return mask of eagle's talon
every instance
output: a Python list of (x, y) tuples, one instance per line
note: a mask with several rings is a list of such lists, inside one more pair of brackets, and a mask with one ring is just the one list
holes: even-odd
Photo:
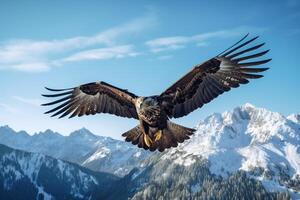
[(146, 134), (144, 134), (144, 141), (147, 146), (150, 147), (153, 143), (152, 139)]
[(157, 131), (154, 135), (154, 141), (159, 141), (162, 135), (162, 130)]

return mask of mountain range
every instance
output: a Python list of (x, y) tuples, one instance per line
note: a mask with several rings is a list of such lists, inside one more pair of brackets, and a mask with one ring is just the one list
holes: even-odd
[[(197, 132), (188, 140), (177, 147), (161, 153), (157, 152), (151, 153), (140, 149), (128, 143), (107, 137), (98, 136), (83, 128), (72, 133), (68, 136), (63, 136), (50, 130), (38, 133), (31, 136), (24, 131), (16, 132), (7, 126), (0, 127), (0, 143), (2, 143), (0, 156), (1, 166), (9, 168), (1, 170), (0, 179), (8, 196), (17, 186), (5, 187), (16, 182), (22, 173), (36, 196), (41, 193), (45, 197), (54, 197), (58, 199), (63, 199), (63, 192), (56, 194), (51, 183), (46, 184), (48, 179), (38, 182), (39, 176), (50, 177), (60, 180), (61, 174), (71, 174), (73, 178), (63, 177), (64, 185), (73, 186), (62, 190), (72, 199), (102, 198), (107, 199), (201, 199), (263, 199), (300, 199), (300, 114), (293, 114), (286, 117), (278, 113), (261, 108), (257, 108), (250, 104), (246, 104), (227, 112), (213, 114), (197, 124)], [(30, 170), (19, 167), (8, 167), (10, 162), (16, 162), (18, 166), (32, 165), (37, 167)], [(72, 188), (80, 187), (86, 184), (89, 192), (81, 191), (76, 194)], [(79, 178), (81, 173), (86, 173), (85, 183)], [(74, 168), (73, 174), (65, 172), (69, 168)], [(99, 187), (100, 180), (104, 183), (105, 187)], [(46, 167), (43, 173), (39, 172)], [(64, 167), (55, 167), (64, 165)]]
[(31, 153), (18, 150), (12, 149), (4, 145), (0, 145), (0, 181), (1, 185), (0, 190), (0, 195), (1, 199), (64, 199), (101, 199), (106, 197), (108, 192), (113, 185), (119, 178), (113, 175), (105, 173), (92, 171), (74, 164), (52, 158), (39, 153)]
[(149, 152), (139, 149), (128, 143), (108, 137), (104, 137), (95, 135), (85, 128), (73, 132), (68, 136), (62, 136), (61, 134), (54, 132), (49, 129), (45, 131), (30, 135), (24, 131), (17, 132), (7, 126), (2, 126), (0, 129), (0, 143), (16, 149), (23, 150), (30, 152), (41, 153), (45, 155), (75, 163), (95, 171), (99, 171), (111, 173), (118, 176), (123, 176), (129, 173), (138, 163), (149, 155)]

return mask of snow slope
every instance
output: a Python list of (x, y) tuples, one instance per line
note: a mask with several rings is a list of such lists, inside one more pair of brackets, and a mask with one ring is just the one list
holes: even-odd
[[(135, 174), (133, 179), (143, 176), (142, 170), (146, 171), (149, 160), (157, 165), (164, 166), (178, 165), (192, 169), (199, 160), (204, 161), (209, 163), (209, 171), (224, 178), (240, 170), (246, 171), (248, 176), (260, 181), (270, 191), (288, 191), (294, 199), (300, 198), (300, 114), (293, 114), (287, 117), (278, 113), (269, 111), (263, 108), (257, 108), (250, 104), (245, 104), (229, 112), (225, 112), (221, 114), (216, 113), (208, 117), (197, 125), (197, 132), (188, 140), (178, 146), (162, 153), (150, 153), (125, 142), (106, 137), (97, 136), (85, 129), (78, 130), (66, 137), (60, 135), (49, 130), (30, 137), (26, 132), (15, 132), (7, 127), (0, 127), (0, 142), (13, 147), (31, 151), (38, 152), (78, 163), (91, 169), (113, 173), (120, 176), (127, 174), (132, 169), (139, 166), (141, 170)], [(166, 179), (174, 173), (170, 169), (170, 174), (164, 173), (162, 177)], [(167, 164), (162, 164), (165, 160)]]
[(230, 174), (239, 170), (245, 170), (251, 176), (262, 182), (268, 190), (273, 191), (283, 190), (288, 187), (295, 197), (300, 197), (300, 124), (297, 115), (293, 115), (286, 117), (278, 113), (269, 111), (262, 108), (257, 108), (250, 104), (246, 104), (236, 108), (230, 112), (225, 112), (222, 114), (216, 113), (210, 116), (198, 124), (196, 134), (189, 140), (182, 144), (177, 148), (172, 149), (162, 156), (162, 159), (171, 159), (175, 163), (186, 166), (191, 165), (196, 162), (195, 156), (204, 160), (208, 160), (210, 164), (210, 170), (212, 173), (226, 177)]
[[(100, 187), (103, 188), (103, 184), (107, 185), (108, 182), (110, 184), (117, 179), (110, 175), (102, 174), (97, 174), (73, 164), (59, 160), (37, 153), (31, 153), (12, 149), (4, 145), (0, 145), (0, 195), (1, 197), (12, 194), (16, 200), (21, 196), (26, 194), (31, 195), (30, 198), (34, 197), (39, 200), (41, 195), (46, 199), (90, 199), (95, 198), (95, 194), (94, 190)], [(22, 197), (26, 199), (26, 195)], [(102, 181), (100, 184), (98, 180)]]
[(14, 148), (27, 151), (40, 153), (79, 164), (93, 170), (112, 173), (119, 176), (123, 176), (130, 172), (139, 162), (149, 156), (149, 152), (147, 152), (134, 146), (129, 143), (122, 141), (113, 139), (108, 137), (104, 137), (95, 135), (85, 128), (73, 132), (68, 136), (63, 136), (58, 133), (48, 130), (43, 132), (37, 133), (32, 136), (23, 131), (19, 132), (16, 132), (8, 126), (0, 127), (0, 143)]

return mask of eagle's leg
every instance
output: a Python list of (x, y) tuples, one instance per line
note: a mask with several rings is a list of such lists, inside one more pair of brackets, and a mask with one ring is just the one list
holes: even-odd
[(142, 136), (145, 138), (143, 138), (146, 145), (149, 147), (153, 144), (153, 140), (150, 138), (148, 134), (149, 130), (149, 126), (147, 124), (146, 125), (144, 121), (140, 119), (140, 126), (144, 135)]

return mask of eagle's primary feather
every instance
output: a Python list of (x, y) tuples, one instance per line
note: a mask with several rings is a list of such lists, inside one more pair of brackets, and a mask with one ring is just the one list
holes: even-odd
[(60, 97), (60, 99), (42, 105), (45, 106), (61, 103), (61, 104), (50, 110), (45, 113), (53, 113), (52, 116), (59, 116), (59, 118), (69, 115), (70, 118), (76, 116), (89, 115), (93, 115), (97, 113), (108, 113), (123, 117), (133, 118), (138, 119), (138, 118), (134, 103), (135, 95), (126, 91), (113, 86), (108, 84), (104, 82), (95, 82), (82, 85), (78, 87), (68, 89), (58, 90), (47, 88), (46, 89), (56, 92), (59, 91), (60, 93), (49, 94), (42, 96), (49, 97)]

